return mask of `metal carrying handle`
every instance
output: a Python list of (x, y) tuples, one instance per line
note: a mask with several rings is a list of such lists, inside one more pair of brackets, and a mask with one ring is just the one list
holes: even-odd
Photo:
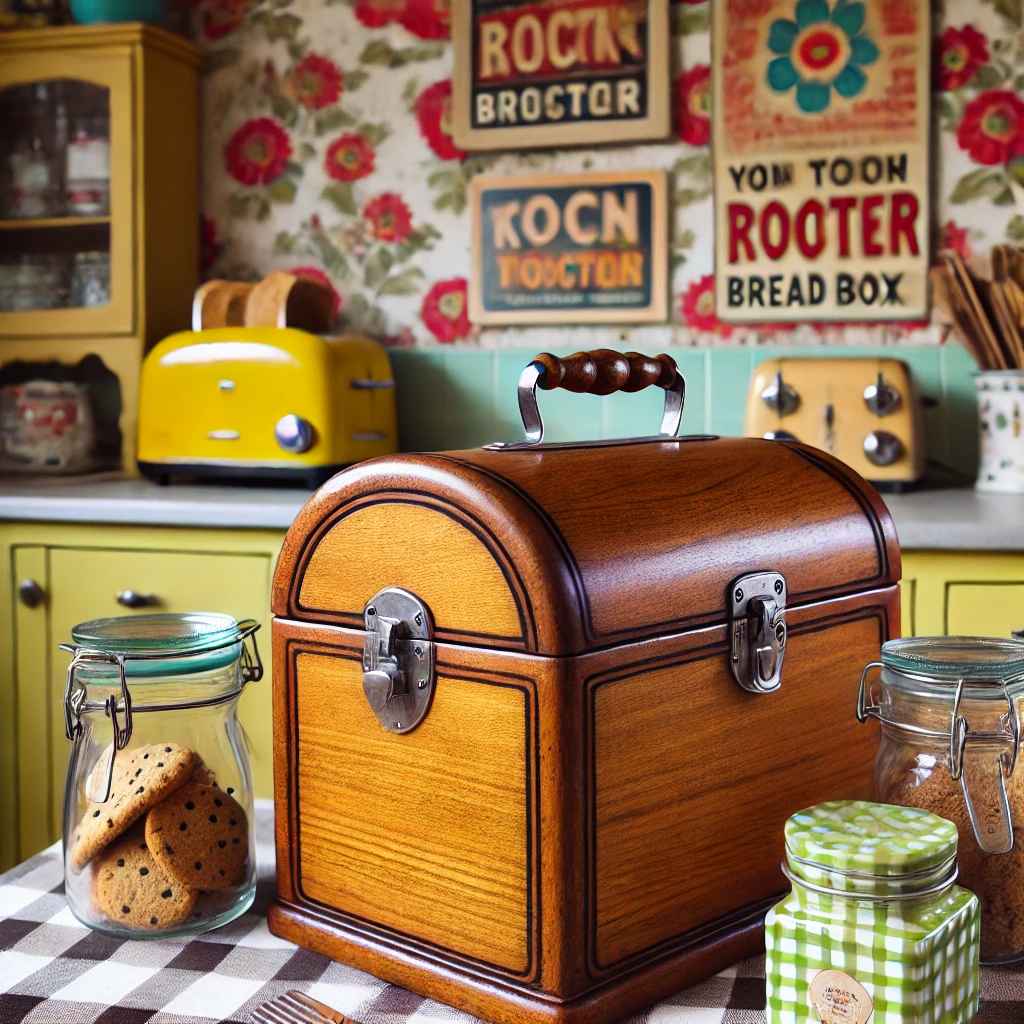
[[(171, 711), (222, 704), (237, 697), (248, 683), (260, 681), (264, 671), (255, 635), (261, 625), (254, 618), (239, 621), (235, 634), (229, 639), (198, 651), (186, 651), (174, 653), (147, 653), (132, 656), (134, 660), (171, 660), (208, 653), (238, 644), (242, 645), (239, 673), (241, 684), (237, 689), (203, 700), (133, 707), (126, 676), (125, 655), (104, 652), (65, 643), (59, 644), (59, 649), (73, 655), (68, 667), (64, 695), (65, 736), (77, 746), (83, 731), (81, 717), (85, 712), (102, 710), (112, 723), (113, 745), (106, 772), (106, 780), (102, 798), (93, 802), (105, 803), (110, 795), (116, 752), (126, 748), (133, 732), (133, 715), (142, 712)], [(77, 676), (76, 671), (83, 665), (113, 665), (117, 667), (120, 689), (120, 704), (115, 694), (109, 695), (102, 704), (90, 704), (87, 700), (87, 687)], [(123, 726), (119, 717), (123, 715)]]
[(675, 437), (680, 426), (685, 398), (685, 383), (674, 360), (667, 353), (652, 357), (635, 352), (620, 353), (609, 348), (573, 353), (564, 359), (548, 353), (540, 353), (525, 367), (520, 376), (517, 391), (520, 412), (528, 445), (539, 445), (543, 442), (544, 429), (536, 394), (537, 390), (552, 390), (560, 388), (577, 393), (607, 395), (618, 391), (636, 392), (653, 385), (665, 389), (665, 403), (659, 436)]

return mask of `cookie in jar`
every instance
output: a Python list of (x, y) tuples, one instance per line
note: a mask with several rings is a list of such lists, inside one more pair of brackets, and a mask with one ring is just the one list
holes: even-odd
[(71, 644), (61, 645), (72, 656), (65, 695), (65, 720), (71, 745), (64, 811), (65, 890), (73, 914), (89, 927), (130, 938), (198, 934), (229, 922), (249, 909), (255, 894), (256, 866), (254, 852), (252, 780), (244, 736), (237, 718), (237, 701), (247, 684), (260, 678), (262, 669), (253, 637), (258, 625), (214, 612), (100, 619), (74, 627)]

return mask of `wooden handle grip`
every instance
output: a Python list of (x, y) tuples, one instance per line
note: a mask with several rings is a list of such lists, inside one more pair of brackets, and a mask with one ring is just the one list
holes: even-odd
[(621, 353), (610, 349), (599, 349), (585, 352), (578, 352), (561, 359), (549, 353), (541, 353), (535, 357), (534, 362), (541, 364), (545, 371), (536, 384), (542, 391), (562, 388), (572, 392), (605, 395), (619, 391), (636, 392), (650, 386), (669, 387), (677, 375), (676, 363), (669, 355), (663, 354), (653, 357), (634, 352)]

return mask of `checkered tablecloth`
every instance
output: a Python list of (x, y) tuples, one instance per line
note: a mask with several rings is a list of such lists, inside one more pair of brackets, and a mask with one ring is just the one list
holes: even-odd
[[(63, 896), (62, 863), (58, 847), (53, 846), (0, 877), (0, 1024), (202, 1024), (247, 1022), (255, 1006), (291, 989), (300, 989), (366, 1024), (470, 1024), (473, 1018), (278, 939), (266, 927), (265, 910), (273, 892), (272, 810), (268, 802), (257, 811), (257, 853), (261, 878), (253, 910), (230, 925), (190, 941), (122, 941), (84, 928), (72, 917)], [(635, 1018), (634, 1024), (764, 1024), (763, 960), (747, 961)], [(1024, 1023), (1024, 971), (984, 971), (984, 1008), (976, 1021), (986, 1024)]]

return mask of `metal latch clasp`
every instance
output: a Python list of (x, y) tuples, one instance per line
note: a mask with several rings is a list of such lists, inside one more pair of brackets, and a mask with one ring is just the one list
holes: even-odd
[(730, 625), (730, 664), (733, 675), (743, 689), (756, 693), (769, 693), (779, 688), (787, 638), (785, 615), (787, 589), (784, 575), (776, 572), (761, 572), (744, 575), (733, 581), (729, 589)]
[(364, 608), (365, 635), (363, 657), (363, 689), (368, 703), (383, 728), (391, 732), (406, 734), (420, 724), (429, 709), (435, 683), (433, 624), (431, 615), (425, 604), (413, 594), (399, 588), (386, 588), (373, 597)]

